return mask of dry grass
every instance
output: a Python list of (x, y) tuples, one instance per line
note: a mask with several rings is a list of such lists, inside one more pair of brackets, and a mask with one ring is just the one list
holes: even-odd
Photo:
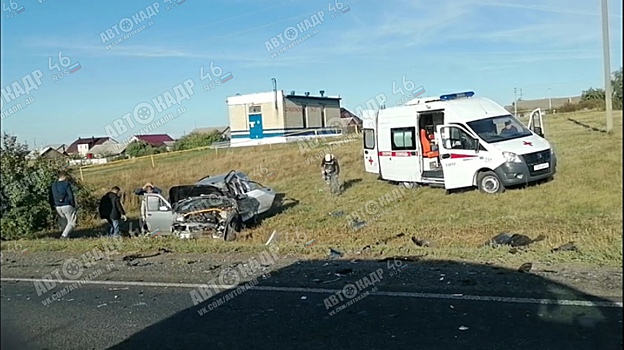
[[(447, 195), (444, 190), (427, 188), (407, 191), (398, 202), (376, 212), (383, 213), (372, 222), (376, 214), (363, 217), (370, 225), (357, 231), (350, 230), (346, 217), (329, 217), (328, 212), (343, 211), (347, 214), (362, 209), (367, 201), (375, 200), (398, 188), (364, 172), (361, 143), (359, 139), (332, 149), (341, 161), (343, 182), (357, 180), (337, 199), (328, 194), (320, 177), (318, 152), (323, 153), (328, 146), (320, 146), (303, 155), (296, 144), (289, 144), (227, 150), (205, 150), (155, 158), (155, 169), (148, 158), (116, 165), (104, 166), (84, 170), (85, 182), (96, 186), (102, 194), (113, 185), (119, 185), (126, 194), (125, 206), (136, 215), (139, 202), (131, 191), (149, 180), (165, 190), (176, 184), (191, 183), (208, 174), (218, 174), (237, 169), (299, 201), (297, 205), (278, 215), (265, 219), (260, 226), (246, 231), (246, 235), (241, 241), (231, 244), (207, 239), (194, 242), (165, 240), (178, 251), (197, 252), (236, 251), (260, 249), (273, 231), (289, 232), (284, 248), (295, 253), (326, 254), (328, 246), (350, 252), (403, 231), (407, 236), (372, 248), (375, 255), (428, 253), (431, 257), (496, 261), (578, 261), (611, 264), (622, 264), (622, 111), (615, 111), (615, 132), (610, 135), (591, 130), (567, 120), (574, 119), (595, 128), (604, 129), (606, 123), (604, 113), (571, 113), (545, 117), (547, 138), (554, 144), (558, 159), (558, 172), (553, 182), (524, 189), (512, 190), (496, 196), (487, 196), (476, 191)], [(505, 249), (476, 248), (492, 236), (501, 232), (521, 233), (534, 237), (540, 234), (547, 235), (547, 240), (532, 245), (530, 251), (512, 255)], [(46, 242), (23, 242), (34, 249), (68, 249), (97, 244), (94, 240), (80, 240), (69, 242)], [(549, 253), (550, 248), (574, 240), (582, 253)], [(436, 248), (418, 248), (410, 240), (411, 235), (435, 242)], [(161, 245), (163, 241), (152, 238), (135, 245), (133, 249), (148, 249)], [(306, 249), (303, 244), (314, 238), (318, 244)]]

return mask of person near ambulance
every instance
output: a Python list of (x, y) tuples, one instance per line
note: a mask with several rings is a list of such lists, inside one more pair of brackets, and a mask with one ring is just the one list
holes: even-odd
[(321, 163), (321, 174), (326, 182), (330, 177), (332, 175), (338, 176), (340, 172), (340, 166), (338, 161), (336, 157), (332, 154), (326, 154)]

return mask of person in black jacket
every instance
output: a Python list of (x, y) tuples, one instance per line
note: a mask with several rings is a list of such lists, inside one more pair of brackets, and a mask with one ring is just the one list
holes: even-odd
[(113, 236), (121, 236), (119, 221), (122, 220), (126, 221), (127, 219), (126, 214), (119, 197), (120, 187), (115, 186), (101, 198), (99, 206), (99, 213), (101, 218), (106, 220), (110, 224), (109, 234)]
[(69, 179), (69, 174), (62, 170), (59, 174), (58, 179), (51, 186), (49, 193), (49, 201), (53, 211), (56, 211), (58, 215), (62, 232), (61, 238), (69, 238), (69, 235), (76, 225), (77, 218), (76, 211), (77, 210), (75, 198)]

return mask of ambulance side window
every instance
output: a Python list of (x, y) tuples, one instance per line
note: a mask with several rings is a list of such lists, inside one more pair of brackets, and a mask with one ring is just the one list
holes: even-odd
[(446, 140), (443, 140), (444, 146), (447, 149), (452, 149), (473, 150), (475, 146), (474, 142), (474, 138), (464, 130), (458, 127), (450, 127), (449, 130), (450, 134), (450, 138)]
[(415, 127), (408, 127), (404, 128), (395, 128), (391, 129), (392, 150), (414, 150), (416, 147), (415, 140), (415, 136), (416, 132)]
[(364, 148), (369, 150), (375, 148), (375, 131), (372, 129), (363, 129), (364, 137)]

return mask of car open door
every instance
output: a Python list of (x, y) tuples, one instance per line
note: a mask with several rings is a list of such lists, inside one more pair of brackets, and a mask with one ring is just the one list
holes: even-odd
[(445, 189), (455, 189), (473, 186), (474, 176), (483, 164), (479, 156), (479, 144), (478, 140), (463, 128), (458, 125), (440, 125), (436, 127), (438, 139), (440, 161), (443, 169)]
[(255, 201), (254, 205), (257, 206), (256, 210), (259, 215), (269, 210), (273, 205), (275, 198), (276, 194), (274, 190), (270, 188), (264, 186), (256, 182), (252, 181), (242, 181), (247, 191), (246, 195)]
[(540, 108), (537, 108), (531, 112), (529, 116), (528, 128), (532, 131), (538, 135), (543, 138), (544, 136), (544, 130), (543, 123), (542, 112)]
[(151, 234), (171, 234), (171, 230), (173, 223), (173, 217), (172, 207), (168, 201), (163, 198), (160, 194), (146, 193), (144, 196), (145, 209), (146, 213), (146, 223), (148, 229)]

